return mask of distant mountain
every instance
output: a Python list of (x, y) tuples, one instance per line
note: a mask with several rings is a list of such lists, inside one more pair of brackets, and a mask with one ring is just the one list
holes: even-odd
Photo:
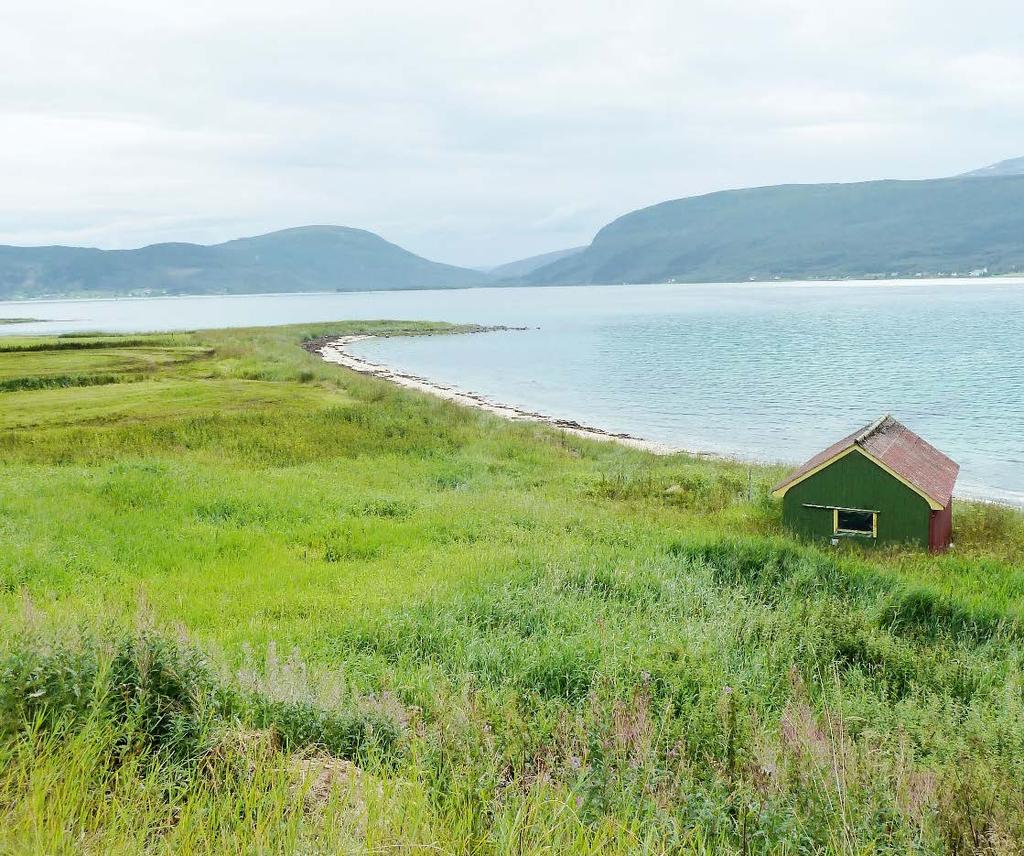
[(480, 272), (429, 261), (364, 230), (334, 226), (307, 226), (208, 246), (186, 243), (163, 243), (132, 250), (106, 250), (66, 247), (22, 247), (0, 246), (0, 299), (54, 296), (115, 296), (135, 294), (187, 294), (374, 290), (457, 287), (484, 284), (490, 279)]
[(0, 246), (0, 299), (82, 296), (384, 290), (521, 284), (540, 285), (689, 281), (694, 282), (872, 277), (1024, 272), (1024, 157), (955, 177), (920, 181), (876, 181), (846, 184), (785, 185), (725, 191), (670, 201), (628, 213), (602, 228), (589, 246), (558, 251), (501, 265), (487, 273), (429, 261), (364, 230), (334, 226), (306, 226), (209, 246), (186, 243), (162, 243), (131, 250)]
[(536, 269), (520, 280), (529, 284), (622, 283), (681, 281), (729, 281), (952, 274), (987, 268), (992, 273), (1024, 270), (1024, 176), (1007, 175), (988, 182), (966, 177), (918, 181), (878, 181), (844, 184), (785, 185), (728, 191), (670, 201), (629, 213), (601, 229), (589, 248)]
[(1002, 161), (992, 165), (965, 173), (960, 177), (988, 177), (1001, 176), (1024, 175), (1024, 157), (1020, 157)]
[(586, 248), (581, 246), (572, 248), (554, 251), (518, 260), (487, 269), (487, 273), (496, 278), (509, 278), (522, 277), (543, 266), (563, 258), (582, 252)]

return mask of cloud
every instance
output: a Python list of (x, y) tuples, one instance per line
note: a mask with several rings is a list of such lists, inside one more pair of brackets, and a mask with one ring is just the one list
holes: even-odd
[(950, 65), (949, 71), (954, 84), (958, 83), (967, 97), (976, 105), (980, 102), (985, 105), (1004, 109), (1008, 108), (1018, 115), (1024, 112), (1024, 48), (1020, 48), (1022, 52), (1014, 53), (994, 51), (973, 52), (956, 58)]
[(634, 207), (717, 188), (785, 182), (947, 175), (1021, 153), (1019, 129), (1024, 100), (1024, 20), (1015, 3), (870, 0), (855, 4), (824, 0), (620, 0), (374, 2), (315, 0), (187, 0), (172, 4), (147, 0), (11, 0), (0, 11), (0, 241), (11, 243), (75, 240), (116, 247), (170, 239), (213, 241), (301, 223), (330, 222), (366, 227), (431, 258), (481, 265), (586, 242), (605, 222)]

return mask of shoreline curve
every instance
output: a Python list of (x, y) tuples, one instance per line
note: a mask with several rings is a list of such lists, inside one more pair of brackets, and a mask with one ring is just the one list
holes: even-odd
[[(625, 433), (616, 433), (604, 429), (493, 401), (483, 395), (440, 383), (361, 358), (347, 351), (346, 347), (355, 342), (379, 337), (372, 334), (359, 334), (309, 342), (306, 348), (328, 362), (341, 366), (357, 373), (385, 380), (403, 388), (419, 391), (464, 406), (484, 411), (512, 421), (531, 421), (549, 426), (574, 436), (605, 442), (610, 442), (659, 455), (681, 454), (700, 459), (758, 466), (785, 465), (778, 462), (745, 458), (711, 451), (690, 449), (650, 440)], [(956, 499), (1024, 510), (1024, 495), (990, 489), (982, 491), (962, 488), (953, 493)], [(499, 326), (476, 328), (460, 332), (477, 333), (513, 329)]]
[(372, 334), (335, 337), (323, 342), (313, 343), (311, 350), (327, 362), (341, 366), (357, 373), (388, 381), (404, 388), (420, 391), (451, 402), (487, 412), (512, 421), (532, 421), (552, 427), (574, 436), (606, 442), (611, 442), (660, 455), (683, 454), (701, 458), (732, 461), (736, 459), (710, 452), (680, 448), (624, 433), (615, 433), (604, 429), (493, 401), (480, 394), (439, 383), (410, 373), (398, 371), (382, 364), (374, 363), (351, 353), (345, 349), (354, 342), (375, 338)]

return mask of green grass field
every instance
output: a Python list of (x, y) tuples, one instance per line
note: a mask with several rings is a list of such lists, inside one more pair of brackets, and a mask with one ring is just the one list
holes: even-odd
[(781, 471), (677, 456), (660, 457), (454, 406), (325, 364), (299, 347), (305, 339), (333, 333), (457, 331), (444, 325), (353, 322), (169, 335), (0, 340), (0, 853), (973, 853), (1020, 853), (1024, 847), (1024, 688), (1024, 520), (998, 506), (958, 505), (954, 550), (940, 558), (909, 550), (868, 553), (803, 545), (786, 536), (769, 489)]

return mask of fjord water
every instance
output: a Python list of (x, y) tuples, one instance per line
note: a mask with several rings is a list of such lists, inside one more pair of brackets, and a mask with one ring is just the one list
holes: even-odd
[(51, 321), (3, 328), (2, 333), (165, 330), (363, 318), (421, 319), (526, 326), (528, 330), (461, 336), (364, 340), (350, 349), (368, 359), (514, 405), (682, 447), (772, 461), (796, 462), (885, 412), (892, 413), (961, 463), (960, 494), (1024, 503), (1024, 279), (999, 280), (556, 287), (45, 302), (0, 304), (0, 317), (38, 317)]

